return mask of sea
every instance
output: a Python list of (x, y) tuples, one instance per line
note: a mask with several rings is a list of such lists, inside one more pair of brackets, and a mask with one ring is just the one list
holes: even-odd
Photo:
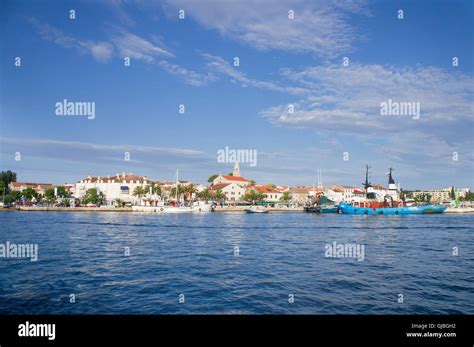
[[(331, 214), (322, 215), (293, 212), (258, 214), (223, 212), (196, 214), (166, 214), (111, 212), (15, 212), (0, 212), (0, 314), (323, 314), (474, 314), (474, 215), (455, 215), (359, 216)], [(19, 250), (21, 245), (37, 245), (37, 260), (25, 251), (11, 254), (11, 246)]]

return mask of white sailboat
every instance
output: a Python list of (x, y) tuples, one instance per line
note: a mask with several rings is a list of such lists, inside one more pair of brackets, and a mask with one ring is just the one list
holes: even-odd
[(197, 201), (190, 206), (185, 206), (184, 203), (180, 205), (179, 198), (179, 171), (177, 168), (176, 175), (176, 206), (166, 206), (162, 209), (164, 213), (189, 213), (212, 212), (212, 204)]

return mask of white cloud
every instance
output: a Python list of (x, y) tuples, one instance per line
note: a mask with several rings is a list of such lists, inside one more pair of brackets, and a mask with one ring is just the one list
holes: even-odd
[(89, 41), (84, 42), (80, 41), (82, 42), (78, 42), (78, 44), (88, 50), (89, 52), (97, 61), (102, 62), (108, 62), (112, 56), (113, 54), (113, 46), (109, 43), (105, 42), (101, 42), (97, 43)]
[(35, 18), (30, 18), (30, 22), (43, 39), (53, 42), (65, 48), (73, 48), (77, 49), (82, 53), (86, 53), (91, 55), (98, 61), (103, 63), (109, 61), (113, 54), (113, 46), (109, 43), (101, 41), (92, 41), (80, 40), (65, 34), (60, 30), (46, 23), (41, 22)]
[(275, 82), (261, 81), (254, 79), (249, 78), (242, 72), (237, 70), (221, 57), (212, 55), (207, 53), (201, 54), (208, 62), (207, 67), (213, 72), (222, 74), (228, 77), (233, 81), (237, 82), (243, 87), (253, 87), (261, 89), (286, 93), (294, 95), (302, 95), (306, 93), (306, 89), (297, 87), (292, 87), (282, 86)]
[[(208, 0), (204, 1), (184, 0), (168, 0), (166, 8), (170, 16), (176, 17), (178, 9), (184, 9), (187, 15), (205, 27), (215, 29), (224, 36), (247, 43), (256, 48), (262, 50), (276, 49), (294, 53), (309, 52), (328, 57), (352, 50), (354, 42), (360, 38), (356, 31), (348, 24), (347, 17), (354, 14), (361, 15), (369, 14), (364, 0), (343, 0), (333, 3), (324, 0), (314, 1), (291, 0), (287, 1), (270, 0), (260, 1), (255, 0), (245, 1), (230, 1)], [(293, 10), (295, 14), (294, 19), (288, 19), (288, 10)]]
[[(158, 63), (158, 66), (168, 73), (175, 76), (180, 76), (187, 84), (195, 86), (204, 86), (216, 79), (212, 73), (202, 74), (162, 59), (162, 57), (172, 58), (176, 56), (164, 47), (161, 41), (157, 36), (153, 36), (151, 41), (139, 36), (118, 28), (114, 28), (110, 42), (100, 41), (80, 40), (65, 34), (60, 30), (48, 24), (41, 22), (35, 18), (31, 18), (30, 21), (43, 39), (53, 42), (65, 48), (76, 48), (82, 53), (86, 53), (92, 55), (94, 59), (102, 63), (107, 63), (115, 54), (121, 59), (128, 57), (134, 60), (139, 60), (149, 64)], [(117, 7), (121, 7), (121, 2), (111, 2)]]
[(120, 152), (122, 153), (126, 151), (138, 153), (157, 153), (189, 157), (199, 157), (206, 156), (206, 153), (198, 150), (190, 149), (185, 149), (166, 147), (145, 146), (121, 144), (119, 145), (113, 145), (99, 144), (75, 141), (67, 141), (50, 139), (10, 138), (0, 137), (0, 142), (4, 144), (26, 145), (41, 146), (59, 146), (63, 151), (67, 148), (72, 149), (109, 152)]
[(208, 84), (208, 83), (216, 80), (216, 77), (211, 73), (206, 74), (206, 75), (198, 73), (194, 71), (187, 69), (175, 64), (170, 63), (162, 59), (159, 63), (161, 68), (172, 75), (181, 76), (185, 82), (185, 83), (196, 86), (203, 86)]
[[(406, 68), (400, 69), (379, 65), (364, 65), (352, 63), (349, 67), (332, 65), (312, 67), (297, 71), (286, 69), (281, 71), (282, 75), (294, 83), (310, 90), (312, 95), (294, 102), (295, 112), (290, 115), (286, 104), (274, 106), (262, 111), (262, 115), (273, 122), (284, 125), (314, 128), (318, 130), (328, 130), (346, 133), (354, 133), (371, 130), (384, 133), (412, 129), (422, 129), (436, 131), (447, 131), (443, 126), (473, 127), (473, 78), (463, 74), (431, 67)], [(380, 116), (380, 103), (390, 99), (402, 102), (419, 102), (421, 109), (420, 119), (416, 120), (409, 116)]]
[(155, 62), (156, 57), (161, 56), (174, 57), (174, 54), (158, 46), (143, 38), (125, 31), (121, 31), (120, 33), (114, 36), (111, 40), (117, 49), (121, 57), (129, 57), (133, 59), (141, 60), (150, 63)]

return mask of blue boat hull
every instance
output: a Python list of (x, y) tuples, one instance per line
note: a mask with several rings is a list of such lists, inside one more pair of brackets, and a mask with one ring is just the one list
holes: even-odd
[(420, 214), (436, 214), (443, 213), (447, 207), (441, 206), (430, 205), (426, 206), (400, 207), (372, 208), (369, 208), (353, 206), (346, 203), (342, 203), (338, 206), (342, 214), (368, 215), (397, 215)]

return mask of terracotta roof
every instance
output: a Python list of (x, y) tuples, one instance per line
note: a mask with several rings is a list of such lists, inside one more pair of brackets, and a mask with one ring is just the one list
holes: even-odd
[(266, 186), (254, 186), (256, 187), (252, 187), (252, 189), (262, 192), (267, 193), (279, 193), (281, 192), (276, 189), (270, 188)]
[(225, 180), (236, 181), (250, 182), (250, 180), (248, 180), (242, 177), (238, 176), (222, 176)]
[(332, 185), (328, 188), (336, 192), (342, 192), (344, 191), (344, 187), (339, 185)]
[(214, 191), (220, 190), (228, 186), (229, 185), (231, 184), (229, 183), (218, 183), (220, 184), (216, 184), (209, 187), (209, 190)]
[(291, 188), (288, 186), (277, 186), (276, 189), (281, 192), (287, 191)]
[(21, 182), (11, 182), (12, 186), (17, 187), (25, 186), (34, 187), (40, 186), (43, 187), (53, 187), (53, 185), (48, 183), (47, 184), (43, 183), (39, 183)]

